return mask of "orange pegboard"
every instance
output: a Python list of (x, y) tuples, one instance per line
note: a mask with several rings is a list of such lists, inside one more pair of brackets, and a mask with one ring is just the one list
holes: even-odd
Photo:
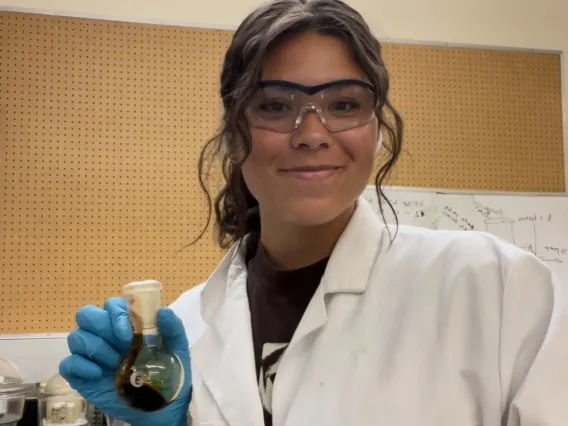
[[(220, 117), (218, 90), (220, 63), (233, 34), (229, 32), (0, 12), (0, 189), (0, 304), (0, 333), (60, 332), (72, 329), (75, 311), (84, 304), (100, 304), (109, 296), (118, 295), (122, 285), (135, 279), (156, 278), (165, 284), (165, 304), (208, 276), (222, 256), (208, 232), (199, 244), (177, 252), (200, 232), (206, 220), (206, 206), (196, 179), (196, 162), (203, 143), (213, 134)], [(564, 191), (559, 55), (553, 55), (390, 44), (383, 48), (393, 79), (393, 99), (407, 121), (406, 151), (390, 184), (450, 188), (549, 191)]]
[(393, 100), (404, 116), (406, 127), (405, 150), (389, 184), (416, 187), (512, 191), (565, 192), (563, 140), (561, 73), (560, 54), (484, 50), (437, 46), (415, 46), (391, 44), (384, 47), (385, 58), (392, 76)]
[(229, 32), (198, 30), (4, 13), (0, 17), (1, 145), (2, 183), (1, 188), (1, 304), (0, 329), (2, 333), (57, 332), (72, 328), (76, 309), (85, 304), (102, 303), (107, 297), (119, 294), (122, 285), (132, 280), (154, 278), (165, 284), (165, 302), (170, 302), (184, 290), (204, 280), (220, 259), (221, 251), (216, 248), (209, 233), (202, 242), (181, 252), (181, 248), (197, 236), (205, 222), (206, 205), (196, 182), (196, 165), (200, 146), (216, 129), (220, 112), (217, 92), (221, 59), (232, 36)]

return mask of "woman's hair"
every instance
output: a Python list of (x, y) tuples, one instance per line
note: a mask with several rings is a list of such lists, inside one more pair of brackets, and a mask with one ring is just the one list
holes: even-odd
[[(247, 187), (240, 168), (251, 149), (251, 138), (245, 110), (260, 81), (265, 59), (270, 52), (284, 41), (301, 33), (312, 32), (336, 37), (346, 43), (355, 60), (376, 88), (375, 102), (379, 128), (386, 134), (384, 145), (388, 154), (376, 174), (375, 181), (381, 216), (385, 221), (384, 206), (385, 201), (394, 215), (397, 226), (398, 221), (392, 205), (385, 196), (382, 188), (401, 152), (403, 129), (402, 119), (389, 100), (389, 77), (381, 53), (381, 46), (360, 14), (340, 0), (276, 0), (258, 8), (243, 21), (237, 30), (225, 56), (221, 74), (220, 90), (223, 106), (223, 115), (220, 131), (207, 142), (200, 155), (198, 167), (200, 185), (206, 196), (209, 208), (207, 222), (198, 239), (202, 236), (210, 223), (212, 210), (214, 206), (217, 241), (222, 248), (226, 248), (250, 232), (260, 230), (258, 203)], [(213, 201), (205, 182), (214, 159), (220, 159), (224, 181), (221, 189)]]

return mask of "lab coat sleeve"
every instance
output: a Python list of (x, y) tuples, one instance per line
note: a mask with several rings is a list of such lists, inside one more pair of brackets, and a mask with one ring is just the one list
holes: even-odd
[(511, 266), (504, 286), (502, 313), (500, 354), (501, 364), (502, 401), (504, 405), (504, 420), (502, 424), (508, 426), (568, 426), (568, 298), (567, 283), (561, 281), (543, 262), (530, 254), (522, 254)]

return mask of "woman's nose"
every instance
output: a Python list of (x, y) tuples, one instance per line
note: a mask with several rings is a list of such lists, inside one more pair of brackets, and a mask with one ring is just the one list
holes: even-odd
[(317, 110), (310, 110), (305, 112), (299, 119), (301, 120), (297, 129), (294, 133), (291, 142), (293, 148), (298, 149), (310, 149), (310, 150), (329, 147), (331, 140), (331, 136), (329, 132), (326, 128), (323, 122), (323, 118)]

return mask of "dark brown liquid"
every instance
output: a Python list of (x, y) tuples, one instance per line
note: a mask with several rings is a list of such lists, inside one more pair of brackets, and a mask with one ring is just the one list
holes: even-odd
[(144, 385), (140, 387), (135, 387), (131, 384), (122, 382), (117, 390), (122, 400), (131, 407), (148, 412), (160, 410), (168, 405), (168, 403), (162, 395), (158, 391), (147, 385)]
[(132, 386), (130, 379), (134, 371), (132, 368), (143, 346), (143, 338), (142, 334), (135, 333), (133, 337), (131, 349), (122, 364), (122, 370), (121, 374), (115, 377), (115, 388), (120, 399), (129, 406), (136, 409), (147, 412), (156, 411), (165, 407), (170, 404), (156, 389), (146, 384), (139, 387)]

